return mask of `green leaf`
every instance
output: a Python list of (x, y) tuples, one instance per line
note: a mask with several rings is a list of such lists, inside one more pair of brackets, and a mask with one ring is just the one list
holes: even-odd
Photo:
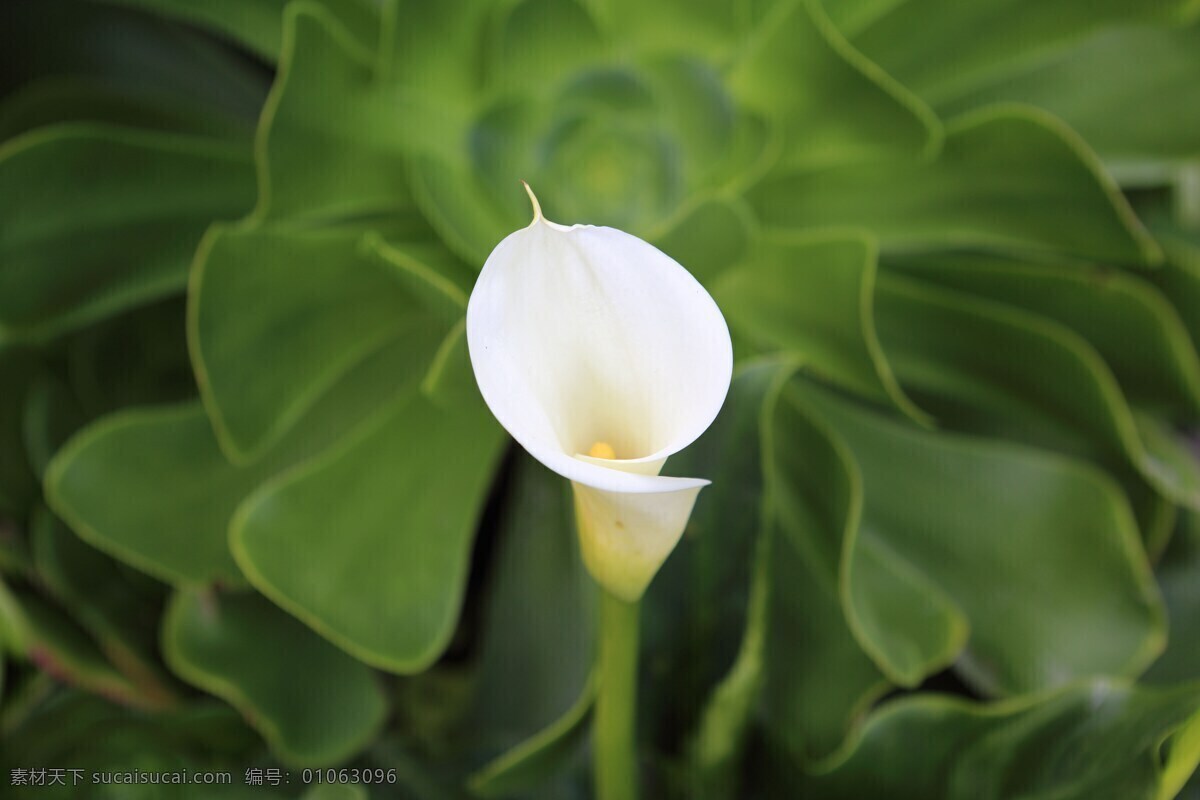
[(1, 578), (0, 581), (0, 652), (24, 656), (28, 645), (28, 626), (17, 597)]
[[(928, 101), (937, 105), (997, 77), (1018, 71), (1092, 32), (1107, 26), (1158, 20), (1172, 20), (1194, 15), (1195, 3), (1190, 0), (1149, 0), (1135, 4), (1117, 0), (1083, 3), (1072, 0), (1049, 0), (1031, 5), (1015, 0), (976, 0), (970, 3), (957, 3), (952, 0), (906, 0), (902, 2), (874, 3), (870, 14), (859, 13), (853, 30), (847, 31), (853, 43), (897, 80)], [(1088, 74), (1086, 86), (1096, 76)]]
[[(693, 730), (715, 702), (714, 693), (737, 665), (751, 619), (751, 588), (763, 519), (762, 506), (763, 479), (759, 443), (762, 410), (783, 373), (788, 375), (794, 366), (772, 362), (760, 362), (741, 366), (734, 377), (725, 404), (711, 427), (696, 441), (667, 461), (664, 474), (703, 476), (714, 482), (701, 492), (680, 543), (650, 585), (642, 604), (642, 667), (648, 687), (642, 694), (643, 719), (657, 721), (657, 738), (679, 739), (680, 732)], [(740, 743), (730, 742), (734, 751)]]
[[(736, 660), (710, 698), (690, 752), (695, 772), (690, 792), (702, 797), (735, 797), (747, 723), (759, 705), (768, 733), (782, 741), (796, 757), (809, 762), (826, 757), (840, 745), (865, 704), (889, 685), (854, 639), (842, 611), (838, 588), (839, 539), (854, 535), (861, 499), (855, 467), (824, 433), (790, 406), (782, 407), (777, 398), (792, 369), (773, 367), (768, 364), (753, 369), (771, 381), (749, 420), (759, 430), (749, 438), (758, 446), (741, 448), (757, 463), (747, 471), (766, 485), (753, 502), (722, 503), (723, 514), (760, 527), (743, 639)], [(747, 515), (744, 510), (757, 507), (758, 513)]]
[(49, 512), (40, 507), (31, 522), (31, 546), (38, 577), (80, 626), (89, 633), (108, 659), (134, 684), (146, 702), (165, 707), (177, 699), (156, 665), (157, 610), (161, 605), (161, 593), (156, 586), (123, 573), (118, 564), (80, 540)]
[(705, 199), (688, 209), (659, 235), (652, 237), (654, 245), (686, 267), (702, 284), (712, 289), (721, 274), (743, 259), (748, 249), (753, 232), (749, 228), (751, 222), (744, 207), (722, 199)]
[(1155, 224), (1153, 231), (1163, 244), (1168, 259), (1162, 268), (1153, 272), (1148, 276), (1172, 301), (1179, 310), (1182, 319), (1190, 332), (1192, 341), (1200, 346), (1200, 235), (1194, 240), (1189, 240), (1173, 225)]
[(241, 583), (243, 579), (229, 551), (224, 533), (233, 509), (256, 483), (271, 473), (260, 467), (255, 471), (232, 469), (222, 456), (202, 408), (197, 403), (174, 407), (127, 411), (104, 418), (81, 431), (58, 453), (46, 471), (45, 488), (48, 505), (88, 543), (150, 574), (170, 582), (208, 582)]
[[(14, 92), (57, 80), (89, 80), (109, 88), (129, 102), (171, 107), (188, 106), (202, 114), (238, 118), (252, 129), (269, 82), (259, 64), (195, 31), (132, 10), (77, 0), (42, 0), (36, 3), (7, 3), (4, 26), (0, 30), (0, 49), (8, 55), (7, 68), (0, 78), (0, 92), (9, 102)], [(68, 119), (79, 119), (80, 109), (66, 109)]]
[(477, 274), (437, 241), (388, 241), (378, 229), (365, 235), (360, 245), (361, 251), (389, 266), (392, 274), (403, 284), (422, 310), (452, 327), (463, 321), (470, 288)]
[[(1177, 29), (1155, 26), (1131, 26), (1102, 31), (1064, 52), (1000, 80), (976, 86), (944, 107), (945, 113), (957, 113), (992, 102), (1015, 101), (1040, 106), (1061, 118), (1082, 136), (1121, 175), (1135, 179), (1146, 165), (1200, 156), (1200, 145), (1194, 133), (1200, 123), (1200, 91), (1194, 78), (1200, 63), (1200, 25)], [(1138, 7), (1130, 4), (1125, 7), (1132, 12)]]
[[(857, 549), (872, 547), (894, 571), (941, 593), (965, 618), (970, 628), (966, 649), (955, 667), (967, 680), (987, 693), (1020, 693), (1058, 686), (1083, 676), (1135, 676), (1161, 652), (1165, 643), (1163, 609), (1127, 501), (1109, 477), (1084, 463), (1020, 446), (915, 429), (857, 409), (825, 392), (794, 385), (793, 390), (845, 439), (862, 473), (865, 499)], [(903, 609), (889, 596), (892, 586), (873, 575), (858, 577), (859, 553), (850, 555), (848, 603), (864, 646), (883, 665), (907, 662), (912, 645), (929, 636), (922, 607)]]
[(1188, 453), (1185, 441), (1151, 417), (1133, 414), (1112, 373), (1091, 344), (1062, 325), (1028, 312), (892, 276), (880, 276), (876, 307), (880, 338), (901, 383), (919, 404), (944, 423), (960, 430), (1015, 439), (1093, 459), (1119, 473), (1131, 465), (1150, 485), (1174, 501), (1195, 507), (1200, 501), (1200, 463)]
[(936, 152), (942, 135), (940, 123), (927, 106), (867, 59), (840, 35), (816, 0), (779, 3), (734, 62), (729, 78), (733, 94), (747, 106), (778, 122), (784, 134), (779, 168), (788, 169), (822, 167), (898, 155), (916, 164), (916, 156)]
[[(769, 551), (769, 594), (761, 707), (767, 732), (801, 760), (809, 763), (840, 759), (838, 752), (871, 702), (895, 683), (915, 683), (927, 673), (952, 660), (962, 647), (967, 627), (961, 615), (936, 588), (904, 581), (904, 574), (894, 567), (902, 561), (871, 558), (879, 549), (874, 539), (859, 536), (863, 502), (863, 482), (853, 456), (824, 426), (812, 420), (790, 397), (784, 397), (766, 411), (762, 434), (772, 541)], [(855, 579), (867, 563), (873, 567), (873, 586), (884, 603), (863, 603)], [(881, 644), (866, 637), (905, 634), (907, 649), (871, 655), (864, 643), (878, 651)]]
[[(412, 157), (409, 163), (409, 178), (416, 201), (432, 227), (450, 250), (468, 263), (482, 265), (494, 247), (514, 229), (501, 212), (489, 202), (486, 192), (469, 166), (461, 162), (460, 158), (423, 153)], [(513, 192), (520, 188), (514, 183)]]
[(846, 36), (853, 36), (878, 19), (909, 0), (821, 0), (834, 25)]
[(0, 105), (0, 142), (42, 127), (63, 123), (88, 122), (165, 132), (183, 133), (244, 142), (252, 139), (255, 109), (226, 109), (174, 95), (164, 95), (138, 87), (110, 83), (94, 75), (78, 76), (57, 75), (35, 80), (6, 95)]
[(68, 385), (56, 376), (44, 373), (35, 379), (29, 389), (23, 411), (22, 428), (24, 446), (32, 469), (39, 475), (43, 474), (47, 465), (54, 454), (70, 435), (85, 423), (85, 417)]
[(1197, 766), (1200, 761), (1200, 713), (1192, 717), (1189, 722), (1177, 729), (1167, 741), (1164, 747), (1167, 751), (1156, 800), (1174, 800), (1195, 775)]
[(376, 735), (386, 716), (386, 700), (371, 671), (257, 595), (184, 592), (178, 592), (167, 611), (163, 633), (163, 652), (171, 668), (184, 679), (228, 701), (251, 720), (281, 758), (296, 764), (324, 766), (339, 764), (357, 753)]
[(1070, 687), (1054, 694), (1025, 697), (988, 706), (938, 694), (902, 699), (886, 706), (869, 721), (859, 747), (845, 764), (827, 775), (805, 776), (776, 758), (774, 777), (798, 793), (836, 800), (881, 796), (897, 800), (1035, 798), (1090, 798), (1096, 800), (1158, 800), (1162, 773), (1159, 749), (1162, 740), (1181, 728), (1200, 707), (1200, 695), (1195, 685), (1159, 689), (1099, 681)]
[(484, 75), (486, 90), (500, 94), (507, 92), (528, 90), (531, 75), (544, 85), (551, 86), (577, 70), (594, 64), (604, 58), (605, 42), (590, 11), (590, 4), (569, 0), (518, 0), (499, 7), (490, 20), (487, 60), (488, 66)]
[(434, 94), (441, 95), (443, 104), (454, 106), (462, 104), (472, 90), (478, 86), (481, 77), (476, 68), (478, 62), (472, 58), (463, 58), (462, 54), (480, 52), (485, 42), (488, 21), (495, 6), (485, 0), (462, 0), (452, 6), (439, 3), (426, 3), (419, 0), (384, 0), (383, 20), (384, 24), (378, 64), (380, 75), (387, 81), (411, 81), (422, 85)]
[(873, 305), (876, 265), (876, 244), (868, 235), (853, 232), (821, 233), (758, 241), (740, 265), (724, 274), (713, 284), (713, 293), (734, 330), (749, 338), (758, 348), (787, 353), (827, 379), (871, 399), (892, 404), (914, 418), (923, 419), (925, 415), (914, 406), (897, 383), (875, 334)]
[[(1161, 254), (1087, 147), (1060, 122), (1035, 109), (1001, 106), (957, 118), (947, 126), (944, 145), (937, 159), (929, 163), (897, 159), (885, 163), (855, 164), (774, 175), (750, 191), (747, 198), (764, 224), (771, 228), (795, 229), (832, 226), (863, 226), (876, 233), (884, 251), (960, 245), (1046, 250), (1116, 262), (1139, 264), (1157, 261)], [(1068, 217), (1061, 213), (1063, 207), (1073, 210)]]
[(470, 778), (470, 787), (474, 794), (484, 797), (504, 797), (542, 783), (549, 777), (562, 770), (565, 764), (578, 755), (588, 731), (586, 724), (590, 719), (590, 711), (595, 699), (595, 683), (589, 683), (574, 705), (552, 724), (537, 734), (488, 764)]
[(428, 127), (425, 119), (417, 126), (408, 123), (422, 117), (407, 113), (402, 102), (382, 90), (376, 79), (372, 52), (363, 48), (336, 18), (314, 2), (289, 3), (284, 16), (283, 48), (277, 76), (261, 117), (256, 145), (260, 184), (255, 220), (325, 221), (374, 213), (397, 214), (413, 206), (406, 183), (402, 145), (407, 138)]
[(735, 793), (747, 744), (748, 732), (755, 713), (763, 680), (768, 601), (770, 582), (772, 533), (760, 531), (754, 569), (751, 579), (745, 629), (738, 654), (729, 670), (716, 686), (704, 706), (703, 713), (688, 744), (688, 757), (691, 768), (688, 774), (689, 790), (698, 798), (729, 798)]
[(193, 251), (205, 227), (215, 218), (237, 217), (248, 208), (253, 196), (253, 176), (246, 152), (241, 146), (205, 139), (90, 125), (67, 125), (36, 131), (0, 146), (0, 215), (6, 222), (0, 237), (0, 336), (43, 338), (107, 317), (129, 307), (179, 291), (183, 287)]
[(733, 4), (719, 0), (662, 0), (652, 4), (640, 3), (635, 0), (599, 0), (587, 4), (594, 9), (604, 31), (621, 45), (643, 53), (675, 52), (681, 51), (706, 55), (721, 65), (732, 59), (741, 34), (746, 33), (750, 20), (746, 19), (744, 4)]
[(502, 440), (499, 429), (475, 397), (465, 404), (438, 404), (412, 389), (352, 437), (300, 469), (281, 475), (243, 502), (231, 524), (230, 539), (238, 564), (258, 589), (356, 657), (377, 667), (403, 673), (422, 671), (438, 657), (447, 644), (458, 616), (477, 519)]
[(181, 402), (195, 397), (195, 379), (188, 356), (185, 325), (181, 324), (186, 309), (183, 296), (176, 296), (126, 312), (69, 335), (62, 343), (62, 354), (65, 358), (65, 379), (84, 416), (89, 420), (125, 407)]
[(485, 754), (490, 760), (471, 780), (473, 790), (492, 797), (531, 788), (561, 768), (579, 750), (595, 689), (592, 676), (597, 590), (579, 554), (569, 482), (522, 453), (511, 470), (511, 483), (504, 500), (481, 612), (478, 664), (471, 707), (460, 726), (472, 750)]
[[(284, 10), (289, 0), (207, 0), (203, 3), (197, 3), (192, 0), (98, 0), (107, 3), (125, 5), (206, 28), (232, 39), (264, 58), (274, 60), (280, 53)], [(374, 4), (365, 0), (318, 0), (321, 4), (333, 12), (342, 23), (355, 32), (356, 38), (365, 46), (373, 46), (378, 38), (378, 12)]]
[[(365, 360), (388, 345), (406, 343), (412, 358), (396, 365), (415, 383), (450, 326), (423, 313), (410, 294), (414, 284), (436, 292), (437, 271), (418, 262), (408, 271), (373, 256), (361, 246), (364, 234), (360, 228), (305, 230), (236, 227), (211, 230), (198, 253), (189, 293), (189, 343), (202, 394), (224, 451), (236, 462), (251, 461), (280, 439), (317, 402)], [(390, 394), (365, 395), (368, 391), (392, 389), (365, 381), (347, 390), (365, 393), (360, 402), (368, 408), (389, 398)]]
[(1101, 267), (1068, 267), (1029, 263), (965, 254), (938, 256), (913, 256), (898, 265), (915, 277), (1025, 309), (1061, 323), (1089, 341), (1112, 370), (1129, 402), (1138, 408), (1185, 419), (1200, 417), (1200, 360), (1182, 318), (1166, 296), (1141, 277)]
[(1170, 684), (1200, 679), (1200, 515), (1195, 512), (1183, 512), (1180, 516), (1178, 526), (1157, 570), (1157, 578), (1165, 599), (1170, 635), (1166, 652), (1150, 668), (1144, 677), (1145, 682), (1160, 684)]
[[(228, 526), (235, 507), (268, 477), (315, 456), (347, 436), (379, 409), (380, 398), (411, 392), (422, 374), (413, 368), (414, 360), (428, 359), (424, 342), (400, 338), (376, 350), (358, 363), (316, 401), (285, 437), (253, 464), (238, 466), (226, 460), (203, 408), (198, 403), (123, 411), (96, 421), (69, 441), (49, 465), (44, 483), (48, 504), (90, 544), (155, 576), (171, 582), (243, 582), (228, 550)], [(124, 502), (130, 496), (141, 498), (137, 504)]]
[(6, 601), (8, 650), (31, 661), (39, 669), (59, 681), (135, 707), (151, 709), (162, 708), (170, 698), (158, 687), (150, 686), (144, 694), (141, 687), (117, 670), (93, 640), (59, 607), (31, 591), (13, 590)]

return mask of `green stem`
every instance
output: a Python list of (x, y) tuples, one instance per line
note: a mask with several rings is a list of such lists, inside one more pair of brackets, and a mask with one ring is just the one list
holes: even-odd
[(635, 743), (636, 725), (636, 705), (640, 602), (628, 603), (602, 590), (600, 613), (599, 673), (600, 681), (594, 716), (593, 739), (594, 774), (597, 800), (636, 800), (638, 793), (638, 774)]

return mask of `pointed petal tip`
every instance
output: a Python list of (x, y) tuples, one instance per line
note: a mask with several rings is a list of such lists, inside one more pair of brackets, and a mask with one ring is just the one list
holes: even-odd
[(531, 224), (544, 220), (544, 218), (539, 201), (528, 183), (523, 178), (520, 182), (524, 188), (530, 200), (534, 213), (534, 217)]

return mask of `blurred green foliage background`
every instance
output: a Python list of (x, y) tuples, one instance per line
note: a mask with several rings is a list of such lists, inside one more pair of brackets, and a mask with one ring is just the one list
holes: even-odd
[[(480, 402), (466, 357), (462, 318), (475, 273), (501, 237), (530, 221), (521, 178), (533, 184), (551, 220), (614, 225), (659, 245), (702, 280), (729, 318), (740, 366), (717, 424), (666, 470), (711, 478), (682, 542), (646, 595), (639, 754), (648, 797), (1134, 800), (1200, 796), (1200, 605), (1200, 4), (1193, 0), (454, 0), (6, 0), (0, 13), (0, 761), (6, 797), (25, 769), (230, 770), (233, 787), (36, 787), (35, 797), (587, 798), (587, 721), (592, 695), (593, 589), (579, 562), (566, 484), (512, 446)], [(320, 786), (304, 768), (370, 770), (373, 785)], [(246, 786), (246, 770), (286, 770), (289, 784)]]

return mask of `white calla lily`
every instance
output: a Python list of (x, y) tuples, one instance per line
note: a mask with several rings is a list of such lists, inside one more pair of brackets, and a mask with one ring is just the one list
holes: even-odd
[(534, 222), (500, 241), (486, 261), (469, 300), (466, 324), (470, 358), (481, 393), (496, 418), (531, 455), (573, 483), (584, 561), (596, 580), (614, 596), (635, 602), (679, 540), (704, 479), (659, 476), (666, 458), (690, 444), (710, 425), (724, 402), (732, 375), (732, 348), (727, 325), (714, 300), (688, 271), (653, 246), (617, 229), (587, 225), (562, 226), (544, 219), (533, 193)]

